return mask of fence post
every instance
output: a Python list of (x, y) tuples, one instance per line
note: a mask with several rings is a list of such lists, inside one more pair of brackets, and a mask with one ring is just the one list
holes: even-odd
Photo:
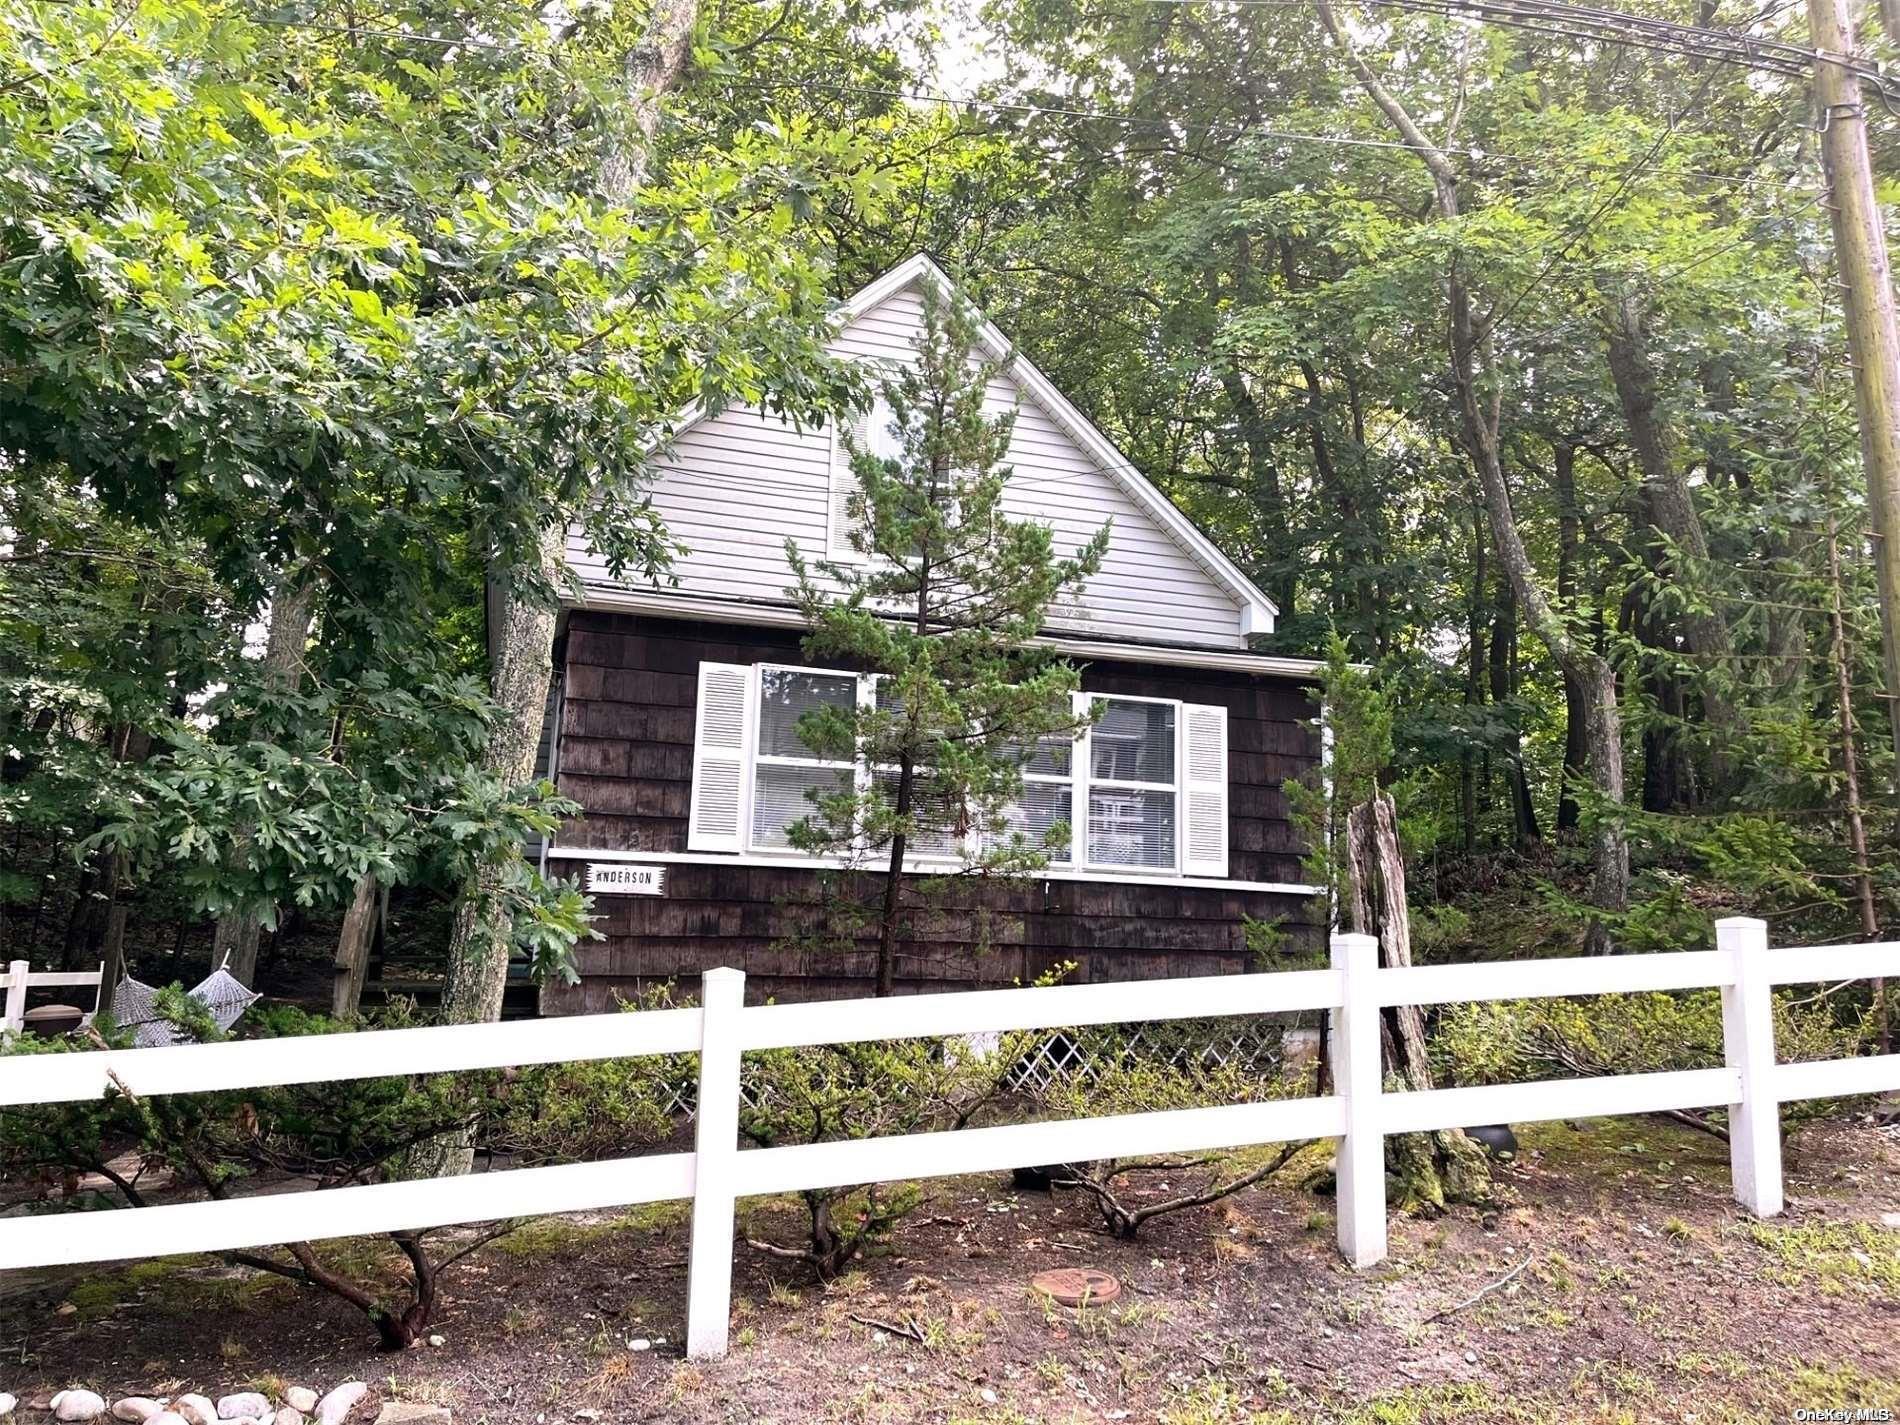
[(1380, 1010), (1376, 990), (1379, 942), (1370, 935), (1339, 933), (1331, 936), (1331, 965), (1342, 972), (1342, 1006), (1332, 1011), (1331, 1047), (1334, 1090), (1344, 1109), (1345, 1127), (1336, 1158), (1336, 1213), (1339, 1252), (1357, 1269), (1372, 1266), (1387, 1257), (1384, 1149), (1380, 1097), (1382, 1092)]
[(716, 1358), (727, 1354), (736, 1204), (736, 1170), (741, 1060), (739, 1033), (746, 975), (740, 970), (716, 967), (703, 973), (701, 1001), (703, 1016), (695, 1126), (694, 1189), (690, 1243), (686, 1348), (690, 1358)]
[(4, 1016), (0, 1018), (0, 1033), (19, 1033), (23, 1029), (29, 971), (29, 961), (15, 960), (9, 964), (6, 985)]
[(1767, 961), (1769, 952), (1766, 922), (1756, 918), (1734, 917), (1716, 921), (1717, 946), (1730, 956), (1729, 982), (1722, 987), (1724, 1048), (1727, 1066), (1740, 1074), (1740, 1101), (1729, 1106), (1732, 1185), (1734, 1198), (1757, 1218), (1778, 1215), (1784, 1205), (1779, 1103), (1775, 1088), (1776, 1054), (1772, 993)]

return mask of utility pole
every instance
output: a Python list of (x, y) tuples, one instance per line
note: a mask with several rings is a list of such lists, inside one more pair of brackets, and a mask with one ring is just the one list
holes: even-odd
[(1875, 196), (1859, 75), (1838, 60), (1855, 53), (1854, 27), (1845, 0), (1808, 0), (1822, 151), (1854, 385), (1869, 510), (1881, 622), (1884, 692), (1894, 744), (1896, 790), (1900, 790), (1900, 621), (1900, 335), (1882, 217)]

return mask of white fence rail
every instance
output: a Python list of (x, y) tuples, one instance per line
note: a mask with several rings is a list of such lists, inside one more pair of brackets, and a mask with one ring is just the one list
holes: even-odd
[(97, 970), (78, 972), (33, 972), (26, 960), (16, 960), (9, 963), (6, 974), (0, 978), (0, 990), (5, 991), (0, 1003), (0, 1034), (17, 1033), (23, 1030), (27, 991), (31, 988), (93, 987), (96, 1003), (102, 984), (104, 967), (102, 962)]
[[(1363, 1268), (1386, 1256), (1385, 1135), (1493, 1123), (1722, 1106), (1729, 1108), (1734, 1195), (1752, 1214), (1771, 1216), (1783, 1207), (1779, 1103), (1900, 1089), (1900, 1055), (1777, 1065), (1770, 998), (1775, 985), (1900, 974), (1900, 943), (1770, 950), (1763, 921), (1721, 920), (1714, 952), (1382, 969), (1371, 937), (1336, 935), (1329, 970), (1151, 982), (958, 993), (880, 1000), (745, 1007), (740, 971), (707, 971), (700, 1008), (0, 1060), (0, 1106), (92, 1100), (120, 1086), (139, 1094), (195, 1092), (564, 1061), (694, 1052), (700, 1055), (694, 1151), (252, 1198), (0, 1221), (0, 1270), (202, 1251), (692, 1198), (687, 1347), (694, 1356), (722, 1355), (727, 1344), (736, 1199), (835, 1184), (922, 1178), (1113, 1156), (1206, 1150), (1323, 1137), (1338, 1138), (1338, 1245), (1346, 1259)], [(741, 1151), (737, 1131), (741, 1057), (746, 1051), (860, 1041), (1316, 1009), (1332, 1013), (1334, 1093), (1321, 1097)], [(1709, 987), (1723, 991), (1725, 1062), (1723, 1068), (1388, 1094), (1381, 1087), (1379, 1011), (1388, 1006)]]

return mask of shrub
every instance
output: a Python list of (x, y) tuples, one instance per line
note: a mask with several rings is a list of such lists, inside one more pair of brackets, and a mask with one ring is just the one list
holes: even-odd
[[(616, 1148), (649, 1138), (666, 1116), (638, 1095), (652, 1080), (628, 1076), (599, 1112), (583, 1121), (576, 1099), (576, 1074), (595, 1086), (611, 1081), (614, 1065), (585, 1065), (414, 1077), (386, 1077), (205, 1094), (144, 1097), (122, 1085), (95, 1101), (0, 1110), (0, 1173), (49, 1183), (94, 1172), (110, 1183), (120, 1204), (137, 1208), (148, 1204), (147, 1175), (161, 1168), (202, 1198), (235, 1198), (246, 1181), (268, 1175), (306, 1177), (320, 1190), (391, 1178), (414, 1146), (446, 1132), (471, 1133), (482, 1141), (524, 1139), (531, 1157), (574, 1156), (610, 1139)], [(514, 1227), (504, 1221), (479, 1227), (472, 1237), (433, 1251), (428, 1230), (393, 1232), (387, 1238), (407, 1262), (407, 1275), (393, 1277), (355, 1255), (296, 1242), (268, 1251), (229, 1251), (226, 1260), (338, 1297), (365, 1314), (385, 1350), (408, 1347), (435, 1321), (440, 1273)], [(282, 1006), (258, 1009), (245, 1020), (246, 1038), (328, 1034), (354, 1028), (407, 1026), (413, 1015), (401, 1007), (368, 1021), (341, 1023)], [(130, 1035), (104, 1023), (89, 1040), (17, 1038), (0, 1049), (10, 1055), (70, 1053), (130, 1045)], [(159, 1009), (201, 1043), (223, 1036), (177, 994), (161, 992)], [(137, 1165), (128, 1173), (112, 1166), (130, 1152)]]
[[(1077, 1070), (1054, 1078), (1033, 1095), (1044, 1115), (1057, 1118), (1120, 1115), (1300, 1097), (1311, 1085), (1296, 1072), (1263, 1072), (1237, 1059), (1221, 1060), (1207, 1050), (1205, 1021), (1143, 1026), (1138, 1040), (1130, 1027), (1108, 1026), (1066, 1031), (1076, 1051)], [(1076, 1187), (1092, 1196), (1110, 1233), (1132, 1239), (1149, 1220), (1226, 1198), (1265, 1179), (1293, 1158), (1305, 1142), (1282, 1144), (1264, 1158), (1227, 1149), (1186, 1158), (1171, 1155), (1119, 1158), (1063, 1166), (1052, 1175), (1053, 1183)], [(1139, 1201), (1130, 1186), (1137, 1176), (1164, 1171), (1194, 1184), (1160, 1201)]]
[[(1605, 995), (1586, 999), (1545, 999), (1466, 1004), (1446, 1010), (1431, 1040), (1436, 1069), (1456, 1084), (1488, 1084), (1553, 1078), (1590, 1077), (1714, 1067), (1725, 1062), (1720, 990), (1710, 989), (1684, 992)], [(1776, 1042), (1781, 1059), (1793, 1061), (1851, 1056), (1861, 1051), (1866, 1037), (1863, 1026), (1838, 1024), (1824, 997), (1779, 995), (1775, 1001)], [(1725, 1138), (1721, 1109), (1668, 1115)], [(1812, 1116), (1814, 1108), (1790, 1103), (1784, 1113)]]

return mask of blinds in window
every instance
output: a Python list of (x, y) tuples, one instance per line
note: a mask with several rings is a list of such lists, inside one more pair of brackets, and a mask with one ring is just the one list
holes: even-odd
[(694, 762), (689, 815), (688, 849), (706, 851), (739, 851), (744, 849), (748, 731), (751, 721), (753, 669), (746, 665), (704, 662), (699, 666)]
[(1228, 847), (1227, 710), (1221, 706), (1188, 704), (1183, 706), (1183, 873), (1189, 875), (1224, 877), (1228, 875)]
[(863, 558), (851, 541), (853, 523), (850, 511), (852, 497), (859, 492), (859, 482), (852, 468), (854, 453), (868, 449), (869, 419), (867, 413), (857, 412), (833, 421), (828, 510), (827, 556), (834, 561), (847, 561)]

